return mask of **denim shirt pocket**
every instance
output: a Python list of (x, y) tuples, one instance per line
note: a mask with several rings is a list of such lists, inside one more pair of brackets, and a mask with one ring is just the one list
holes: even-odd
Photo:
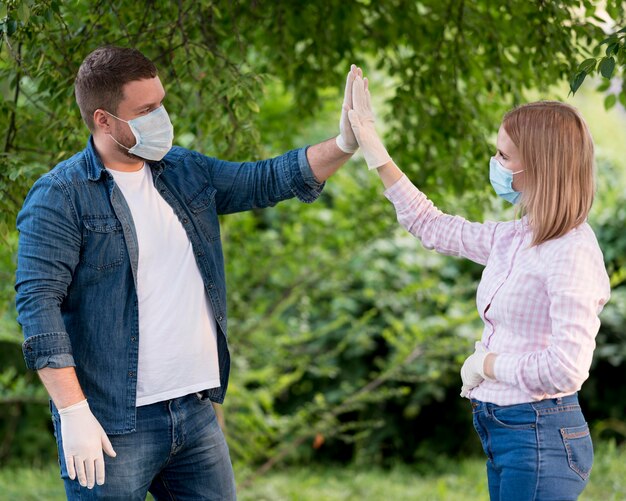
[(215, 202), (216, 190), (213, 186), (208, 185), (191, 197), (187, 204), (197, 223), (198, 227), (205, 237), (211, 240), (216, 240), (220, 238), (219, 220), (217, 214)]
[(124, 241), (123, 237), (122, 226), (118, 219), (113, 215), (94, 215), (83, 217), (83, 245), (81, 258), (81, 262), (86, 266), (94, 269), (98, 271), (104, 271), (118, 266), (123, 262), (124, 256)]

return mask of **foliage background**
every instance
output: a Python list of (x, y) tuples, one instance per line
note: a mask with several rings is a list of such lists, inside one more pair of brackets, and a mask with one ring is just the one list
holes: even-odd
[[(583, 87), (590, 107), (583, 114), (602, 114), (602, 141), (610, 147), (598, 150), (599, 192), (592, 217), (612, 279), (613, 297), (604, 314), (592, 374), (581, 395), (596, 437), (624, 440), (626, 391), (621, 383), (625, 369), (626, 255), (623, 135), (613, 129), (623, 126), (624, 69), (626, 49), (617, 29), (625, 24), (623, 2), (568, 0), (545, 2), (475, 0), (371, 1), (137, 1), (15, 0), (0, 2), (0, 411), (0, 464), (47, 463), (55, 458), (44, 389), (24, 368), (13, 304), (13, 281), (16, 249), (15, 216), (31, 183), (56, 163), (83, 148), (88, 136), (73, 99), (73, 78), (85, 54), (105, 43), (135, 46), (157, 62), (179, 144), (234, 161), (265, 157), (336, 135), (345, 72), (353, 61), (368, 73), (389, 151), (411, 178), (444, 210), (476, 219), (512, 217), (492, 195), (486, 179), (486, 166), (501, 115), (517, 103), (540, 98), (572, 99), (564, 89), (567, 82), (577, 91), (581, 72), (593, 73), (588, 58), (614, 57), (613, 78), (592, 94), (589, 80)], [(479, 453), (466, 402), (459, 398), (459, 368), (481, 330), (473, 298), (482, 268), (467, 262), (441, 257), (424, 250), (401, 230), (376, 178), (357, 157), (329, 181), (321, 199), (310, 207), (291, 200), (273, 209), (230, 216), (222, 220), (229, 293), (230, 339), (234, 367), (225, 407), (226, 429), (234, 461), (260, 474), (279, 462), (339, 461), (386, 465), (398, 460), (432, 466), (433, 454)], [(609, 57), (602, 40), (616, 32)], [(599, 111), (602, 102), (613, 109), (612, 120)]]

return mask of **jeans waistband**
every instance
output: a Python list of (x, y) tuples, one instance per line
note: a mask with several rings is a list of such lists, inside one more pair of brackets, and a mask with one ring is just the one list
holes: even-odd
[(552, 407), (556, 405), (578, 405), (578, 394), (574, 392), (574, 394), (556, 398), (543, 400), (536, 402), (531, 402), (531, 405), (536, 409), (540, 409), (545, 408)]
[(471, 399), (471, 405), (473, 410), (480, 408), (494, 409), (497, 408), (512, 408), (518, 406), (529, 406), (536, 410), (547, 409), (552, 408), (557, 406), (578, 405), (578, 393), (565, 396), (543, 400), (503, 406), (488, 402), (483, 402), (475, 399)]

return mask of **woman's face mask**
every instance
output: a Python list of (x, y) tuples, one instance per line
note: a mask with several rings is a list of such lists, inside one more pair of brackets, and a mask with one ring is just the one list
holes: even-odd
[(523, 170), (513, 172), (503, 167), (495, 157), (491, 157), (490, 162), (490, 169), (489, 176), (491, 184), (497, 195), (511, 203), (516, 204), (521, 196), (521, 192), (515, 191), (512, 186), (513, 179), (513, 175), (523, 172)]
[(107, 113), (118, 120), (128, 123), (132, 132), (136, 139), (136, 143), (133, 147), (129, 148), (118, 142), (113, 136), (109, 134), (112, 139), (120, 146), (128, 150), (128, 152), (141, 158), (152, 161), (160, 161), (168, 152), (172, 146), (174, 134), (172, 125), (164, 106), (160, 106), (148, 114), (139, 117), (128, 121), (122, 119), (108, 112)]

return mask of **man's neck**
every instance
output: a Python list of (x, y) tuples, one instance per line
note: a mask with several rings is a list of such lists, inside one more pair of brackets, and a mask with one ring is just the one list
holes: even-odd
[(131, 158), (116, 150), (110, 143), (111, 139), (104, 136), (100, 136), (96, 137), (94, 134), (93, 139), (95, 148), (102, 162), (107, 169), (119, 171), (130, 172), (139, 171), (144, 165), (144, 160)]

